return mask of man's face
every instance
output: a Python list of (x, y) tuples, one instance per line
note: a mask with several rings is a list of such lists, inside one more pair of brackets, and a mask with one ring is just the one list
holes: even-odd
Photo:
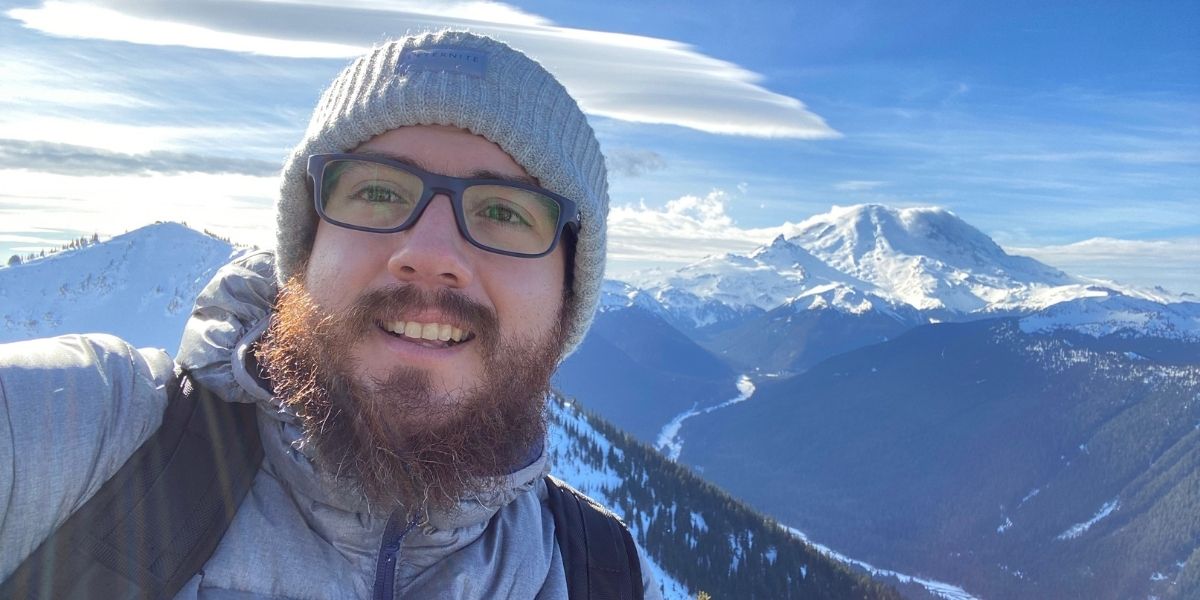
[[(562, 350), (564, 267), (562, 244), (543, 258), (521, 258), (486, 252), (461, 238), (449, 198), (435, 196), (415, 225), (405, 231), (385, 234), (356, 231), (321, 221), (304, 275), (288, 283), (281, 292), (271, 326), (258, 351), (279, 398), (302, 417), (319, 465), (333, 473), (357, 480), (367, 498), (386, 507), (401, 505), (411, 511), (447, 507), (468, 493), (485, 491), (490, 475), (506, 474), (544, 438), (544, 392)], [(394, 129), (363, 144), (355, 151), (389, 155), (435, 173), (452, 176), (527, 178), (526, 172), (493, 142), (461, 130), (438, 125)], [(442, 340), (448, 327), (453, 339)]]
[[(564, 287), (564, 258), (561, 244), (549, 255), (538, 258), (518, 258), (487, 252), (473, 246), (459, 235), (449, 198), (435, 197), (413, 228), (394, 234), (363, 233), (320, 221), (306, 272), (306, 288), (317, 306), (328, 312), (344, 311), (366, 293), (404, 284), (427, 294), (451, 293), (493, 312), (501, 341), (541, 343), (558, 323)], [(360, 378), (384, 380), (399, 366), (413, 367), (428, 373), (435, 394), (449, 406), (482, 383), (486, 352), (477, 322), (467, 322), (440, 307), (434, 306), (385, 315), (350, 348)], [(486, 171), (505, 177), (532, 178), (498, 145), (461, 129), (443, 126), (413, 126), (393, 130), (371, 139), (355, 150), (401, 157), (431, 172), (467, 178)], [(466, 341), (455, 343), (421, 340), (421, 332), (432, 326), (462, 331)], [(402, 322), (406, 334), (397, 334)]]

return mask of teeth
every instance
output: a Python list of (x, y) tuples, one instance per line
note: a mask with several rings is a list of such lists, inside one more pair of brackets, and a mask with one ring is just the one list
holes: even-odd
[(459, 342), (467, 335), (465, 331), (449, 324), (437, 323), (425, 323), (397, 321), (385, 324), (385, 329), (396, 334), (415, 339), (449, 341)]
[(427, 340), (437, 340), (439, 329), (439, 325), (435, 323), (429, 323), (422, 326), (421, 334), (421, 338)]

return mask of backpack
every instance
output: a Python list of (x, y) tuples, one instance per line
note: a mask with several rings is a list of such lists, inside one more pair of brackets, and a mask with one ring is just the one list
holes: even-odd
[[(256, 405), (224, 402), (193, 382), (185, 372), (169, 400), (160, 427), (96, 493), (32, 553), (0, 586), (0, 598), (48, 599), (171, 599), (202, 566), (215, 550), (252, 483), (264, 455), (256, 424)], [(561, 481), (547, 475), (548, 506), (553, 515), (556, 539), (562, 556), (570, 600), (617, 599), (639, 600), (643, 595), (640, 563), (631, 534), (618, 517)]]

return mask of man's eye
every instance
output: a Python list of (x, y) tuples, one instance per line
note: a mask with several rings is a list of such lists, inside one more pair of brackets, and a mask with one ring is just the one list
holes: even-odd
[(356, 191), (351, 198), (369, 203), (401, 203), (406, 202), (406, 197), (389, 188), (380, 186), (367, 186)]
[(502, 205), (493, 204), (486, 207), (482, 212), (482, 216), (493, 221), (515, 225), (526, 226), (530, 224), (519, 214), (510, 207)]

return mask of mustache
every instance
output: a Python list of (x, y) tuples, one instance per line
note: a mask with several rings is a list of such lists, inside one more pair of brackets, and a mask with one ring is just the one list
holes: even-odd
[(452, 289), (444, 288), (429, 290), (410, 284), (394, 284), (366, 292), (354, 301), (338, 319), (347, 325), (340, 330), (360, 336), (384, 321), (401, 320), (404, 315), (427, 310), (439, 312), (473, 333), (485, 351), (494, 350), (500, 342), (498, 318), (494, 310)]

